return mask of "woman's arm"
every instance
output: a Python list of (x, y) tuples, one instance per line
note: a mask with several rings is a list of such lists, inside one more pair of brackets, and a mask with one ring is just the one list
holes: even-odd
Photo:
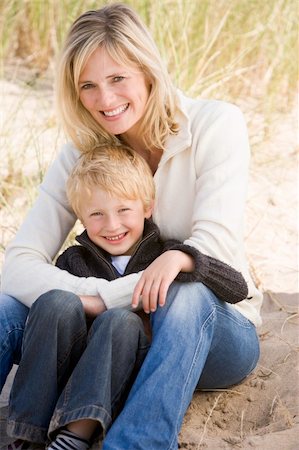
[(195, 194), (192, 211), (192, 224), (191, 235), (183, 243), (194, 246), (204, 254), (214, 257), (235, 267), (238, 255), (243, 245), (244, 219), (248, 182), (250, 155), (247, 127), (241, 110), (233, 104), (222, 102), (211, 102), (215, 105), (206, 108), (204, 121), (199, 128), (195, 117), (192, 122), (194, 164), (196, 173)]
[(172, 241), (167, 241), (165, 247), (167, 253), (170, 251), (180, 251), (192, 257), (193, 263), (193, 270), (183, 270), (177, 275), (176, 280), (183, 282), (201, 282), (211, 289), (217, 297), (221, 300), (234, 304), (246, 299), (248, 292), (248, 287), (242, 273), (225, 263), (215, 258), (203, 254), (194, 247)]

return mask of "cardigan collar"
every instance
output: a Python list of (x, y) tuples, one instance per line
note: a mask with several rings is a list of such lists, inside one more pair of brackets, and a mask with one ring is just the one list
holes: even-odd
[(178, 109), (175, 116), (175, 120), (179, 125), (179, 129), (178, 134), (170, 135), (167, 139), (165, 147), (166, 147), (165, 151), (164, 151), (160, 162), (163, 163), (174, 155), (182, 151), (191, 146), (192, 138), (189, 116), (187, 109), (187, 105), (188, 99), (183, 94), (180, 90), (177, 91), (178, 105)]

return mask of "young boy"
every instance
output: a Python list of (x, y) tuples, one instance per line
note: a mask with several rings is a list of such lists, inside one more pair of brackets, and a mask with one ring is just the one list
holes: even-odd
[[(155, 194), (154, 180), (149, 167), (144, 159), (129, 148), (117, 146), (109, 148), (98, 148), (81, 156), (75, 166), (68, 180), (67, 193), (70, 204), (85, 228), (84, 232), (76, 238), (80, 245), (71, 246), (58, 257), (56, 265), (60, 268), (80, 277), (97, 277), (112, 280), (131, 273), (150, 270), (150, 264), (166, 251), (170, 250), (183, 252), (186, 256), (185, 271), (176, 275), (176, 281), (205, 283), (221, 300), (233, 303), (243, 300), (247, 295), (247, 285), (242, 275), (224, 263), (203, 254), (193, 247), (185, 245), (175, 240), (162, 240), (158, 228), (151, 219), (154, 206)], [(8, 430), (12, 436), (24, 439), (25, 435), (17, 434), (16, 424), (21, 416), (26, 431), (32, 427), (39, 436), (44, 436), (44, 430), (49, 430), (50, 437), (55, 439), (48, 448), (52, 450), (58, 450), (71, 448), (84, 450), (89, 447), (91, 438), (96, 436), (100, 422), (103, 432), (107, 431), (107, 423), (103, 423), (99, 417), (85, 417), (65, 423), (60, 427), (55, 417), (70, 413), (64, 405), (58, 407), (57, 400), (69, 396), (69, 385), (75, 388), (74, 400), (76, 404), (76, 394), (82, 393), (85, 375), (89, 370), (88, 366), (95, 357), (93, 349), (97, 349), (97, 359), (99, 346), (103, 346), (102, 340), (98, 340), (95, 347), (89, 350), (90, 340), (86, 340), (85, 360), (82, 355), (77, 364), (83, 366), (84, 371), (73, 369), (71, 377), (61, 389), (61, 394), (50, 395), (46, 380), (43, 385), (44, 393), (34, 385), (36, 378), (43, 378), (43, 374), (38, 373), (38, 377), (32, 371), (32, 361), (36, 356), (36, 347), (32, 343), (28, 347), (25, 330), (24, 353), (14, 382), (10, 404), (10, 426)], [(20, 390), (24, 388), (24, 379), (34, 392), (36, 404), (43, 404), (43, 397), (52, 405), (46, 414), (45, 404), (43, 408), (44, 419), (42, 426), (33, 426), (28, 417), (28, 410), (20, 400), (16, 406)], [(157, 288), (158, 295), (141, 298), (142, 307), (145, 312), (155, 311), (158, 302), (159, 306), (163, 306), (163, 288), (161, 283)], [(51, 383), (56, 383), (56, 360), (52, 363), (48, 356), (47, 349), (40, 348), (44, 354), (38, 353), (40, 368), (45, 366)], [(97, 370), (103, 371), (103, 365), (91, 373), (98, 392), (107, 392), (106, 381), (98, 381)], [(53, 336), (59, 332), (51, 326), (49, 347), (63, 345)], [(32, 342), (39, 342), (43, 337), (40, 325), (35, 332)], [(102, 399), (92, 398), (93, 404), (103, 411)], [(29, 314), (28, 328), (34, 321), (34, 305)], [(113, 366), (110, 373), (118, 370), (112, 365), (118, 363), (106, 363)], [(132, 302), (133, 309), (137, 307), (136, 298)], [(75, 408), (73, 404), (71, 411), (78, 411), (82, 406)], [(47, 306), (46, 315), (52, 306)], [(90, 406), (86, 400), (85, 409)], [(111, 348), (108, 342), (106, 349)]]
[[(145, 160), (127, 147), (112, 147), (103, 149), (96, 149), (91, 153), (83, 155), (77, 163), (67, 183), (67, 193), (70, 204), (85, 228), (84, 232), (75, 239), (82, 245), (69, 247), (57, 260), (57, 266), (77, 276), (84, 277), (94, 276), (111, 280), (127, 274), (144, 270), (160, 255), (167, 250), (179, 250), (191, 256), (193, 264), (185, 271), (178, 274), (176, 281), (202, 282), (212, 290), (219, 299), (232, 303), (238, 302), (246, 298), (248, 292), (246, 282), (241, 274), (226, 264), (203, 254), (193, 247), (183, 244), (176, 240), (163, 240), (156, 225), (150, 219), (154, 208), (155, 194), (154, 180), (149, 167)], [(157, 305), (142, 305), (146, 312), (154, 311)]]

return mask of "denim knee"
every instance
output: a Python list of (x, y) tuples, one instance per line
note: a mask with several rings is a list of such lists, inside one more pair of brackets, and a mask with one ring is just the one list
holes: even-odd
[(60, 290), (55, 289), (47, 292), (41, 295), (34, 303), (31, 308), (30, 313), (30, 317), (33, 314), (38, 314), (39, 317), (46, 317), (49, 322), (53, 320), (61, 320), (65, 321), (65, 317), (68, 317), (68, 321), (72, 316), (81, 316), (84, 312), (82, 303), (79, 297), (71, 292)]
[(106, 311), (97, 317), (92, 324), (89, 335), (90, 340), (94, 334), (109, 336), (110, 341), (112, 345), (118, 346), (123, 348), (128, 347), (127, 351), (130, 351), (130, 347), (132, 352), (138, 351), (145, 352), (149, 347), (149, 341), (146, 335), (141, 318), (133, 312), (124, 309), (114, 308)]
[(108, 326), (113, 331), (117, 332), (117, 334), (124, 334), (126, 337), (130, 334), (138, 332), (143, 329), (142, 319), (136, 314), (128, 310), (120, 308), (114, 308), (106, 311), (97, 317), (94, 321), (92, 327), (95, 329), (99, 327)]

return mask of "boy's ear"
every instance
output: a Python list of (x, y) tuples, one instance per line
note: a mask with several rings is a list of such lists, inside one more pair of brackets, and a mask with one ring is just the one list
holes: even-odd
[(145, 213), (144, 214), (146, 219), (149, 219), (152, 215), (154, 207), (154, 201), (152, 201), (150, 205), (150, 206), (145, 209)]

